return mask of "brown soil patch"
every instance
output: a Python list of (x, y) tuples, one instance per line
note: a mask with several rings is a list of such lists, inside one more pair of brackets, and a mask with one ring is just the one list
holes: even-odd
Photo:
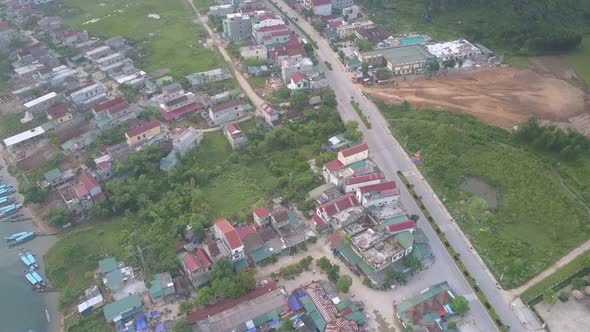
[(398, 81), (395, 86), (375, 87), (367, 87), (363, 89), (373, 97), (387, 103), (400, 103), (406, 100), (415, 108), (423, 108), (447, 110), (470, 115), (485, 123), (505, 128), (509, 128), (526, 120), (532, 116), (545, 120), (557, 122), (566, 122), (573, 117), (584, 113), (584, 91), (560, 79), (542, 76), (530, 70), (505, 67), (501, 68), (484, 69), (480, 71), (455, 73), (430, 79), (424, 78)]

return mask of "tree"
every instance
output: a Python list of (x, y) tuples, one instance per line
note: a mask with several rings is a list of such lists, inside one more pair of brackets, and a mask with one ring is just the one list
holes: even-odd
[(161, 115), (155, 107), (148, 107), (142, 111), (138, 116), (138, 119), (147, 121), (151, 121), (160, 118)]
[(241, 288), (243, 293), (246, 293), (251, 291), (255, 289), (256, 287), (256, 281), (254, 277), (254, 275), (255, 271), (248, 269), (243, 269), (238, 272), (237, 277), (237, 283), (240, 287)]
[(284, 101), (288, 100), (290, 96), (290, 91), (287, 87), (283, 86), (282, 86), (274, 93), (279, 100)]
[(58, 227), (68, 224), (68, 223), (72, 222), (72, 216), (64, 209), (55, 209), (51, 211), (47, 214), (46, 218), (49, 224), (53, 226)]
[(373, 44), (366, 38), (357, 38), (355, 42), (360, 51), (363, 52), (371, 51), (373, 48)]
[(358, 122), (354, 121), (349, 121), (345, 123), (345, 128), (344, 137), (347, 139), (357, 142), (361, 141), (363, 137), (362, 133), (358, 130)]
[(294, 327), (293, 322), (291, 319), (287, 318), (283, 320), (280, 331), (283, 332), (290, 332), (295, 330)]
[(409, 219), (415, 222), (417, 222), (419, 220), (419, 216), (415, 214), (411, 214), (413, 215), (410, 215)]
[(47, 197), (47, 191), (43, 189), (36, 185), (23, 185), (25, 186), (21, 186), (20, 190), (24, 197), (24, 202), (25, 204), (32, 203), (44, 203)]
[(457, 327), (457, 323), (455, 322), (450, 322), (447, 324), (447, 328), (451, 330), (456, 329)]
[(391, 78), (392, 74), (388, 69), (384, 68), (379, 68), (378, 70), (377, 68), (376, 75), (377, 79), (382, 80), (387, 80)]
[(457, 296), (450, 301), (450, 305), (452, 310), (459, 315), (462, 315), (466, 313), (469, 309), (469, 305), (467, 300), (462, 296)]
[(182, 319), (177, 321), (176, 322), (173, 326), (172, 331), (175, 332), (191, 332), (192, 330), (190, 326), (186, 320)]
[(338, 278), (336, 283), (336, 287), (338, 290), (339, 291), (343, 293), (347, 293), (349, 290), (352, 284), (352, 279), (351, 277), (347, 275), (343, 275)]
[(363, 77), (367, 77), (368, 76), (369, 66), (367, 62), (363, 62), (361, 65), (361, 70)]
[(308, 103), (308, 97), (307, 93), (301, 92), (297, 92), (293, 93), (289, 100), (290, 102), (291, 109), (295, 111), (300, 112), (304, 110)]
[(181, 302), (179, 306), (179, 312), (182, 314), (186, 314), (190, 312), (193, 309), (194, 305), (192, 302)]
[(195, 304), (202, 306), (207, 306), (214, 298), (214, 293), (213, 291), (210, 287), (206, 286), (199, 289), (195, 300)]
[(322, 105), (325, 106), (332, 108), (336, 108), (338, 103), (337, 102), (336, 96), (333, 90), (332, 89), (328, 89), (328, 90), (323, 93), (322, 93), (321, 97), (322, 101)]
[(349, 245), (352, 243), (352, 238), (350, 234), (345, 233), (341, 235), (342, 241), (344, 244)]
[(571, 284), (574, 289), (581, 289), (588, 285), (588, 282), (583, 278), (578, 277), (573, 279)]
[(433, 73), (438, 72), (440, 69), (440, 65), (438, 61), (432, 61), (427, 64), (427, 70), (428, 72)]
[(86, 159), (85, 163), (86, 167), (88, 167), (90, 169), (94, 169), (96, 168), (96, 164), (93, 158), (89, 157), (90, 158)]
[(421, 260), (415, 256), (411, 255), (413, 256), (406, 256), (404, 259), (404, 265), (414, 271), (418, 270), (421, 268), (422, 264)]

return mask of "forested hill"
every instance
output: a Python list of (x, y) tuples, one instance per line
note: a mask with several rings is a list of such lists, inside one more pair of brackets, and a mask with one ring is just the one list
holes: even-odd
[(498, 48), (524, 54), (535, 54), (568, 51), (577, 46), (584, 34), (590, 33), (590, 0), (361, 0), (380, 23), (386, 24), (395, 33), (414, 32), (432, 32), (444, 35), (461, 36)]

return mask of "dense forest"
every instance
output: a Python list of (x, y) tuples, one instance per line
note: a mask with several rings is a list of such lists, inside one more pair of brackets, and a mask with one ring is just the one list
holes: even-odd
[[(413, 29), (417, 32), (427, 32), (431, 30), (443, 30), (444, 34), (460, 36), (498, 48), (521, 54), (544, 54), (572, 50), (580, 44), (583, 34), (590, 33), (590, 0), (499, 0), (493, 1), (469, 0), (362, 0), (365, 5), (375, 13), (377, 20), (396, 30)], [(397, 34), (410, 31), (392, 31)]]

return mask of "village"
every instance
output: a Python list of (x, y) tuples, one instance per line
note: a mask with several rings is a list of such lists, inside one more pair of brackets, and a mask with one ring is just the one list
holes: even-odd
[[(59, 230), (74, 228), (93, 218), (92, 209), (109, 200), (104, 184), (118, 177), (116, 168), (132, 156), (156, 145), (167, 152), (158, 165), (164, 177), (193, 150), (198, 150), (206, 133), (221, 131), (232, 151), (238, 154), (248, 145), (248, 132), (240, 126), (254, 119), (255, 125), (267, 132), (303, 121), (302, 111), (319, 110), (332, 83), (324, 77), (331, 64), (317, 62), (314, 43), (293, 24), (294, 19), (274, 10), (275, 4), (260, 0), (220, 1), (207, 12), (210, 24), (218, 26), (219, 35), (235, 63), (234, 68), (222, 67), (175, 78), (167, 69), (145, 73), (131, 57), (135, 45), (119, 35), (105, 40), (65, 25), (60, 16), (47, 16), (33, 4), (15, 0), (4, 3), (8, 22), (0, 22), (0, 46), (19, 45), (7, 55), (11, 60), (11, 81), (17, 88), (0, 97), (1, 112), (19, 116), (20, 125), (29, 128), (4, 139), (2, 153), (10, 172), (23, 183), (25, 201), (41, 204), (37, 217), (55, 220), (51, 226)], [(190, 226), (183, 230), (182, 247), (176, 249), (178, 269), (151, 275), (145, 265), (130, 267), (116, 257), (104, 257), (96, 261), (95, 284), (83, 292), (76, 306), (69, 308), (67, 315), (83, 318), (100, 309), (106, 323), (121, 331), (174, 331), (179, 322), (189, 325), (193, 331), (254, 331), (258, 330), (345, 331), (386, 331), (377, 318), (393, 321), (409, 330), (453, 331), (462, 325), (469, 331), (467, 300), (447, 282), (431, 284), (384, 305), (348, 290), (366, 289), (386, 295), (395, 293), (434, 265), (436, 256), (424, 231), (417, 224), (420, 216), (408, 213), (401, 201), (400, 183), (387, 178), (374, 160), (367, 144), (340, 133), (322, 144), (337, 157), (320, 165), (310, 159), (308, 168), (323, 184), (307, 193), (306, 198), (314, 203), (311, 209), (300, 208), (281, 197), (273, 197), (266, 206), (252, 206), (248, 223), (232, 221), (230, 216), (212, 221), (204, 239), (199, 239)], [(292, 7), (309, 18), (329, 40), (356, 84), (387, 84), (402, 76), (432, 74), (443, 70), (498, 65), (496, 55), (482, 45), (473, 44), (463, 39), (434, 44), (427, 35), (392, 36), (373, 24), (352, 0), (293, 1)], [(191, 299), (201, 298), (201, 290), (224, 278), (217, 270), (223, 270), (227, 278), (242, 278), (247, 291), (238, 297), (206, 301), (199, 307), (187, 306)], [(233, 81), (243, 74), (265, 101), (259, 105), (246, 91), (236, 88), (220, 91), (215, 84)], [(23, 216), (21, 203), (7, 198), (4, 204), (13, 203), (15, 210), (0, 210), (2, 221), (20, 222)], [(38, 17), (33, 32), (20, 29), (30, 15)], [(36, 278), (27, 279), (34, 287), (47, 287)]]

